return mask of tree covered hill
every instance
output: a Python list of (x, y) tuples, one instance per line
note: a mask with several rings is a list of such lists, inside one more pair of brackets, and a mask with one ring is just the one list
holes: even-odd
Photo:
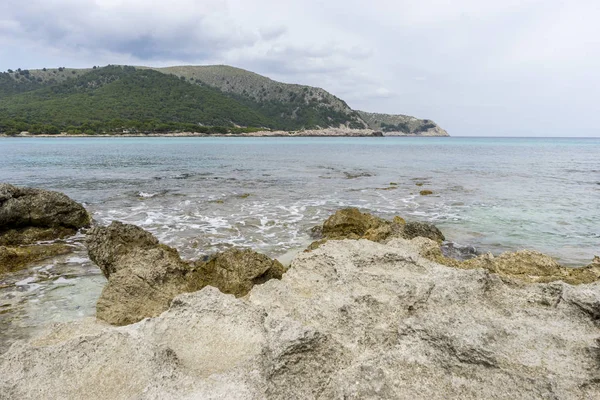
[[(338, 127), (358, 129), (372, 128), (378, 130), (386, 127), (376, 120), (377, 114), (370, 114), (369, 119), (352, 109), (342, 100), (320, 88), (281, 83), (251, 72), (228, 66), (189, 66), (157, 68), (122, 66), (108, 66), (83, 69), (10, 70), (0, 74), (0, 132), (12, 134), (24, 131), (35, 133), (96, 133), (132, 131), (143, 132), (190, 131), (203, 132), (239, 132), (258, 129), (293, 130)], [(396, 125), (412, 134), (421, 132), (418, 118), (407, 125)]]
[[(175, 129), (195, 128), (199, 124), (214, 126), (226, 126), (237, 125), (258, 127), (272, 125), (270, 121), (258, 112), (224, 95), (217, 89), (189, 84), (176, 77), (149, 70), (138, 70), (132, 67), (111, 66), (96, 69), (56, 84), (39, 82), (37, 88), (19, 93), (0, 97), (0, 123), (8, 129), (21, 129), (26, 124), (31, 132), (52, 133), (58, 130), (73, 130), (82, 129), (89, 133), (93, 132), (129, 129), (156, 131)], [(26, 81), (21, 84), (29, 86), (34, 84)]]

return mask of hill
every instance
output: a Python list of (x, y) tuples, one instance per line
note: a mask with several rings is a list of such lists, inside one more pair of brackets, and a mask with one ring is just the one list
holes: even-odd
[[(24, 131), (43, 133), (69, 132), (74, 133), (95, 133), (133, 131), (144, 132), (187, 131), (208, 132), (240, 132), (263, 129), (292, 131), (297, 130), (330, 128), (371, 129), (392, 132), (383, 120), (378, 121), (377, 115), (355, 111), (342, 100), (320, 88), (277, 82), (255, 73), (228, 66), (184, 66), (161, 68), (118, 66), (109, 66), (84, 69), (53, 69), (8, 71), (0, 74), (0, 132), (13, 133)], [(402, 134), (435, 134), (443, 131), (431, 130), (432, 122), (413, 118), (409, 125), (396, 125)]]
[(376, 113), (371, 113), (363, 111), (357, 111), (358, 114), (365, 123), (372, 129), (390, 133), (391, 132), (403, 132), (411, 134), (426, 134), (438, 136), (447, 136), (447, 132), (441, 128), (433, 121), (426, 119), (419, 119), (411, 116), (403, 115), (395, 115)]

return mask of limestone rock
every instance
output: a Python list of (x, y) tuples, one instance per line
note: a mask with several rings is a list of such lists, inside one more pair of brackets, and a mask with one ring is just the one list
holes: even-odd
[(77, 229), (90, 225), (90, 216), (83, 207), (62, 193), (32, 188), (21, 188), (6, 184), (0, 184), (0, 245), (10, 245), (31, 244), (39, 240), (54, 239), (74, 234)]
[(224, 293), (233, 294), (238, 297), (246, 295), (250, 291), (254, 285), (263, 283), (271, 279), (280, 279), (285, 271), (285, 267), (278, 261), (248, 249), (241, 250), (233, 248), (212, 257), (206, 262), (199, 262), (190, 281), (189, 291), (196, 291), (207, 285), (213, 286), (218, 288)]
[(600, 329), (600, 283), (572, 286), (562, 282), (517, 285), (483, 269), (467, 270), (447, 267), (425, 259), (417, 249), (437, 243), (419, 237), (411, 241), (395, 238), (384, 244), (363, 240), (329, 241), (310, 253), (300, 253), (281, 280), (272, 280), (255, 288), (246, 296), (239, 299), (210, 287), (175, 297), (165, 314), (125, 327), (113, 327), (91, 321), (61, 325), (28, 343), (19, 341), (0, 357), (0, 398), (112, 399), (386, 399), (600, 399)]
[(73, 251), (73, 247), (63, 243), (53, 243), (46, 245), (35, 245), (15, 247), (0, 246), (0, 275), (6, 273), (15, 271), (21, 269), (34, 262), (43, 260), (52, 257), (71, 253)]
[(353, 239), (357, 239), (365, 235), (368, 230), (378, 228), (384, 225), (388, 225), (389, 222), (367, 213), (362, 213), (356, 208), (347, 208), (338, 211), (328, 218), (323, 224), (322, 235), (329, 239), (348, 238)]
[(17, 270), (25, 267), (34, 262), (73, 251), (71, 247), (63, 243), (36, 244), (40, 241), (46, 241), (58, 239), (74, 235), (78, 229), (89, 225), (90, 217), (83, 207), (63, 194), (46, 190), (30, 188), (21, 188), (6, 184), (0, 184), (0, 274)]
[(310, 231), (320, 233), (323, 240), (311, 244), (310, 249), (316, 248), (326, 240), (355, 239), (366, 239), (378, 242), (383, 242), (395, 237), (401, 237), (409, 239), (421, 236), (440, 242), (445, 240), (444, 235), (440, 232), (438, 228), (431, 224), (422, 222), (407, 222), (402, 218), (397, 216), (391, 221), (386, 220), (372, 215), (368, 213), (362, 213), (356, 208), (348, 208), (339, 210), (327, 219), (320, 230), (316, 227)]
[(107, 227), (97, 226), (89, 231), (86, 239), (86, 243), (90, 259), (99, 266), (107, 279), (110, 278), (111, 273), (116, 272), (118, 268), (125, 266), (122, 259), (124, 256), (128, 257), (130, 252), (148, 250), (159, 246), (159, 242), (152, 234), (137, 226), (128, 224), (124, 224), (118, 221), (114, 221)]
[(445, 257), (442, 253), (439, 244), (429, 239), (419, 237), (412, 242), (418, 252), (424, 257), (435, 262), (456, 268), (465, 269), (484, 269), (490, 272), (497, 274), (501, 277), (529, 283), (544, 283), (560, 281), (575, 285), (592, 283), (600, 280), (600, 264), (597, 256), (590, 265), (580, 268), (566, 267), (562, 266), (552, 258), (544, 254), (535, 251), (525, 250), (514, 252), (507, 252), (497, 256), (486, 254), (463, 261)]
[(409, 222), (404, 225), (403, 235), (401, 236), (407, 239), (412, 239), (418, 237), (425, 237), (440, 243), (446, 239), (442, 233), (435, 225), (427, 223), (421, 222)]
[(94, 227), (88, 234), (86, 242), (90, 259), (98, 265), (108, 280), (97, 303), (97, 318), (115, 325), (127, 325), (149, 317), (155, 317), (167, 310), (172, 299), (178, 294), (199, 290), (207, 285), (215, 286), (224, 292), (241, 296), (246, 295), (253, 286), (274, 278), (280, 279), (285, 269), (280, 263), (250, 250), (243, 251), (232, 249), (214, 256), (207, 262), (184, 262), (176, 250), (160, 243), (152, 234), (139, 227), (114, 221), (107, 227)]

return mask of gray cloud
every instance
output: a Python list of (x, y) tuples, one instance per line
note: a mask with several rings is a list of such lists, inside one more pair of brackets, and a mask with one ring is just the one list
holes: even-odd
[(561, 1), (557, 0), (508, 0), (500, 1), (458, 0), (391, 1), (328, 0), (279, 1), (271, 0), (173, 0), (166, 2), (139, 0), (30, 0), (25, 8), (19, 0), (3, 0), (0, 5), (0, 69), (20, 67), (31, 68), (56, 65), (79, 67), (112, 63), (166, 65), (189, 63), (205, 64), (224, 63), (246, 68), (279, 80), (323, 87), (346, 100), (355, 108), (391, 113), (403, 113), (434, 119), (455, 135), (599, 135), (600, 115), (595, 109), (600, 92), (600, 26), (596, 22), (600, 16), (600, 6), (596, 0)]

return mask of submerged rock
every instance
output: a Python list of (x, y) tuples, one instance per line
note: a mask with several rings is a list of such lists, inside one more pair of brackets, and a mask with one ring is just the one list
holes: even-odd
[(92, 321), (59, 325), (31, 342), (18, 342), (0, 357), (0, 398), (114, 399), (374, 399), (600, 399), (599, 337), (600, 283), (576, 286), (563, 283), (514, 285), (483, 269), (467, 270), (451, 268), (430, 261), (418, 254), (423, 245), (439, 246), (431, 240), (393, 238), (386, 245), (365, 240), (330, 241), (313, 252), (300, 254), (281, 280), (272, 280), (253, 289), (248, 295), (239, 299), (210, 287), (177, 296), (162, 315), (121, 329)]
[(173, 298), (181, 293), (199, 290), (208, 285), (215, 286), (224, 292), (240, 296), (245, 296), (255, 284), (261, 284), (272, 278), (280, 279), (285, 269), (279, 262), (252, 251), (231, 249), (223, 253), (216, 254), (207, 261), (186, 262), (182, 260), (176, 250), (160, 243), (152, 234), (139, 227), (115, 221), (107, 227), (94, 227), (89, 233), (86, 241), (90, 259), (98, 265), (108, 280), (97, 303), (97, 318), (115, 325), (127, 325), (149, 317), (155, 317), (167, 310)]
[(61, 193), (32, 188), (21, 188), (6, 184), (0, 184), (0, 273), (11, 272), (25, 267), (34, 262), (73, 251), (71, 247), (65, 244), (58, 243), (50, 244), (37, 244), (37, 242), (59, 239), (74, 235), (79, 229), (90, 225), (90, 216), (82, 206), (65, 195)]
[(53, 243), (46, 245), (35, 245), (16, 247), (4, 246), (0, 246), (0, 274), (17, 271), (18, 270), (24, 268), (32, 263), (52, 257), (71, 253), (73, 251), (73, 247), (63, 243)]

